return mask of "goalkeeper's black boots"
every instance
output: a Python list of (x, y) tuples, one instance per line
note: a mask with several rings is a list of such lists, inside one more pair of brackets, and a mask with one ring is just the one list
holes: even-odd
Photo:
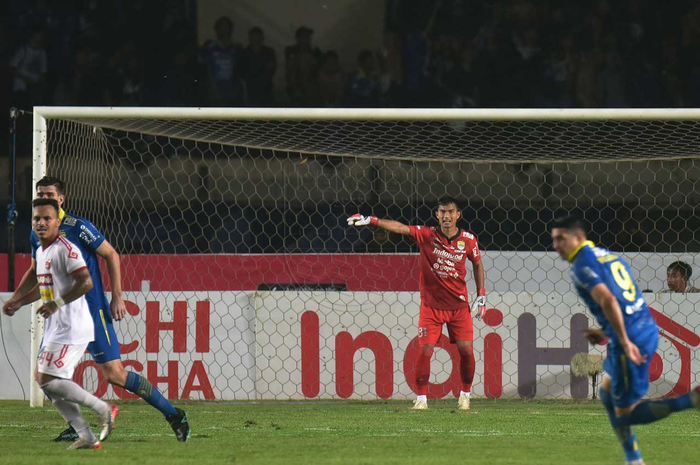
[(56, 442), (62, 442), (66, 441), (68, 442), (72, 442), (76, 441), (79, 437), (78, 433), (74, 429), (71, 425), (69, 427), (59, 434), (53, 441)]
[(178, 441), (183, 442), (187, 441), (190, 436), (190, 429), (187, 417), (186, 412), (178, 408), (176, 408), (177, 414), (172, 414), (167, 416), (166, 419), (175, 433)]

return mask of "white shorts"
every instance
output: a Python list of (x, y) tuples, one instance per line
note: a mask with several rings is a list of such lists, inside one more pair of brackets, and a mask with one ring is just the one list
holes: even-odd
[(38, 372), (65, 379), (72, 379), (74, 371), (85, 351), (87, 347), (88, 343), (75, 344), (48, 343), (41, 347), (37, 359), (37, 368)]

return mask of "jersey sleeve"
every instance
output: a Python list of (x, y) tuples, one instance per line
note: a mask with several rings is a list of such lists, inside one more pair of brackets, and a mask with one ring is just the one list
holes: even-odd
[(89, 220), (82, 219), (77, 222), (75, 227), (79, 229), (78, 239), (83, 247), (94, 252), (105, 240), (104, 236)]
[(88, 268), (79, 249), (74, 244), (67, 243), (66, 246), (61, 248), (60, 256), (65, 273), (72, 274), (83, 268)]
[(429, 241), (431, 236), (431, 232), (429, 227), (423, 226), (413, 226), (409, 226), (411, 239), (412, 238), (419, 246)]
[(583, 263), (574, 268), (574, 279), (584, 288), (590, 291), (594, 287), (599, 284), (604, 282), (602, 274), (597, 264)]
[(481, 255), (476, 236), (470, 233), (466, 233), (472, 237), (468, 237), (469, 241), (468, 242), (469, 248), (467, 252), (467, 258), (473, 263), (479, 262), (481, 259)]
[(39, 245), (38, 238), (35, 232), (32, 230), (30, 234), (30, 241), (32, 258), (36, 260), (36, 253), (38, 249)]

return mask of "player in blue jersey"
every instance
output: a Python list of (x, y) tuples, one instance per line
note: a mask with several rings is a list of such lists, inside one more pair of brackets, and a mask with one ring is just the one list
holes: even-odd
[[(178, 441), (185, 441), (189, 438), (190, 432), (186, 414), (183, 410), (175, 408), (145, 377), (137, 373), (125, 370), (120, 358), (119, 345), (111, 319), (119, 321), (126, 315), (126, 308), (122, 296), (120, 262), (119, 256), (100, 231), (88, 220), (66, 212), (61, 208), (59, 212), (61, 223), (59, 229), (60, 234), (79, 247), (90, 272), (94, 287), (85, 295), (94, 322), (95, 340), (88, 345), (88, 349), (105, 379), (109, 382), (139, 396), (163, 414), (175, 433)], [(3, 309), (13, 310), (25, 304), (33, 289), (37, 284), (35, 275), (27, 272), (10, 299), (3, 305)], [(63, 182), (55, 178), (46, 176), (36, 183), (37, 198), (56, 199), (61, 207), (65, 199)], [(112, 301), (108, 302), (104, 290), (97, 259), (98, 255), (105, 259), (112, 288)], [(70, 426), (57, 437), (56, 441), (74, 441), (78, 434)], [(30, 237), (33, 261), (39, 244), (37, 236), (33, 230)]]
[(692, 408), (700, 409), (700, 385), (689, 393), (678, 397), (659, 400), (642, 400), (649, 386), (649, 364), (658, 346), (659, 330), (626, 263), (615, 254), (588, 241), (583, 223), (574, 217), (569, 216), (552, 222), (552, 235), (554, 248), (562, 258), (571, 263), (571, 274), (576, 290), (603, 329), (588, 328), (584, 335), (593, 345), (609, 337), (608, 355), (604, 363), (606, 375), (601, 383), (600, 398), (608, 413), (610, 422), (621, 443), (628, 464), (643, 465), (643, 461), (632, 426), (654, 422), (667, 417), (672, 413)]

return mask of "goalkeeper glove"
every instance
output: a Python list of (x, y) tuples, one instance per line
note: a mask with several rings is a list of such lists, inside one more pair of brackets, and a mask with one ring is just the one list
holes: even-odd
[(374, 216), (363, 216), (359, 214), (356, 214), (346, 219), (349, 226), (363, 226), (368, 225), (377, 226), (379, 219)]
[(478, 320), (482, 320), (486, 312), (486, 304), (485, 291), (483, 288), (478, 290), (478, 294), (474, 302), (473, 301), (473, 306), (476, 312), (475, 316)]

